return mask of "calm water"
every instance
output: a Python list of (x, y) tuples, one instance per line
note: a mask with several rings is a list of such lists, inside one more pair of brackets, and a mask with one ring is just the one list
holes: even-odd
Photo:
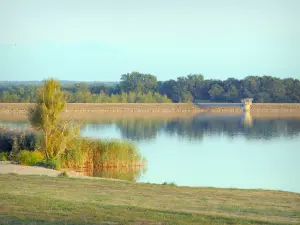
[[(104, 119), (88, 123), (81, 129), (81, 134), (88, 137), (117, 138), (124, 140), (130, 140), (136, 143), (142, 154), (148, 161), (147, 170), (138, 174), (136, 178), (138, 182), (149, 182), (154, 183), (173, 182), (179, 185), (242, 188), (253, 188), (283, 190), (300, 192), (300, 119), (250, 119), (252, 117), (199, 115), (194, 117), (183, 119), (158, 119), (144, 118)], [(2, 122), (0, 117), (0, 124), (13, 128), (17, 126), (22, 129), (27, 127), (26, 123), (14, 123)], [(93, 175), (104, 176), (104, 172)]]

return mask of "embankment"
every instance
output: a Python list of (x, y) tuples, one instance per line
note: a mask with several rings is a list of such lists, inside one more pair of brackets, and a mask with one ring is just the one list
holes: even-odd
[[(62, 118), (69, 118), (83, 120), (97, 119), (103, 116), (112, 118), (121, 117), (139, 117), (164, 118), (180, 118), (189, 117), (200, 113), (223, 114), (235, 114), (237, 115), (242, 114), (241, 104), (224, 103), (220, 104), (215, 103), (209, 104), (202, 104), (198, 105), (189, 103), (163, 103), (159, 104), (137, 103), (73, 103), (67, 105), (66, 110), (61, 115)], [(251, 115), (254, 117), (263, 118), (300, 117), (300, 103), (254, 103), (251, 107)], [(27, 118), (27, 112), (29, 107), (33, 106), (33, 104), (23, 103), (0, 103), (0, 120), (23, 120)]]
[[(112, 113), (141, 113), (145, 112), (154, 113), (178, 113), (201, 112), (242, 112), (240, 104), (232, 103), (224, 103), (220, 104), (216, 103), (207, 104), (201, 104), (197, 105), (190, 103), (71, 103), (67, 105), (66, 112), (98, 112), (103, 113), (107, 112)], [(251, 107), (251, 112), (300, 112), (300, 103), (254, 103)], [(26, 113), (28, 109), (33, 104), (27, 103), (0, 103), (0, 112), (13, 113)]]

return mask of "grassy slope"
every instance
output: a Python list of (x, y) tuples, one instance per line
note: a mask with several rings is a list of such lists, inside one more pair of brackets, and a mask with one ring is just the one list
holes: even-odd
[(285, 192), (273, 191), (228, 189), (180, 187), (165, 185), (142, 184), (104, 180), (92, 180), (42, 177), (38, 176), (22, 176), (11, 174), (5, 175), (0, 173), (0, 224), (130, 224), (283, 224), (300, 223), (300, 194)]

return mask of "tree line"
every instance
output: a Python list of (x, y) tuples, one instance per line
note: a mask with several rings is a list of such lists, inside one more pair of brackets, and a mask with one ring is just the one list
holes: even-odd
[[(282, 102), (293, 103), (300, 102), (300, 80), (291, 78), (282, 79), (270, 76), (249, 76), (243, 79), (229, 78), (225, 80), (207, 79), (201, 74), (192, 74), (165, 81), (158, 81), (156, 76), (137, 72), (122, 74), (120, 82), (113, 84), (105, 84), (100, 82), (88, 83), (82, 82), (69, 84), (65, 84), (61, 87), (68, 102), (73, 103), (166, 103), (173, 102), (177, 103), (194, 102), (239, 102), (243, 98), (253, 98), (255, 102)], [(36, 98), (37, 85), (27, 84), (0, 84), (0, 102), (35, 102)]]

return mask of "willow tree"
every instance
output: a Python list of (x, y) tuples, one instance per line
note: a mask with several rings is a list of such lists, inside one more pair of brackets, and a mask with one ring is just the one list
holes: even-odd
[(70, 121), (57, 121), (59, 114), (65, 109), (66, 105), (66, 101), (63, 93), (60, 87), (60, 84), (57, 80), (51, 79), (45, 81), (43, 87), (38, 90), (36, 102), (34, 107), (30, 108), (28, 114), (28, 118), (32, 126), (37, 130), (43, 132), (42, 150), (44, 151), (46, 159), (56, 158), (65, 151), (67, 147), (78, 133), (78, 128), (70, 124)]

